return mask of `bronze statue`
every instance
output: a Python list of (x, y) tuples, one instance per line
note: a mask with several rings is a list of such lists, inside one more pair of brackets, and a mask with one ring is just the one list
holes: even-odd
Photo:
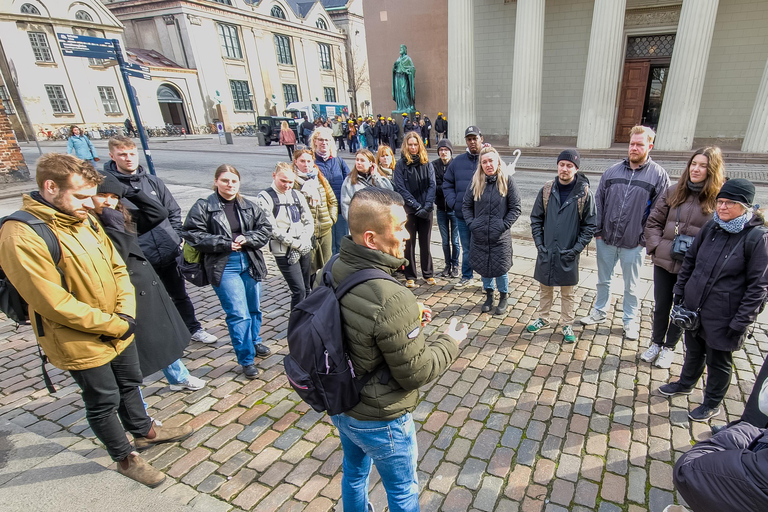
[(415, 87), (414, 83), (415, 77), (415, 67), (412, 60), (407, 54), (407, 50), (406, 45), (400, 45), (400, 55), (393, 65), (392, 88), (392, 96), (397, 106), (397, 111), (401, 111), (405, 112), (414, 110), (415, 100)]

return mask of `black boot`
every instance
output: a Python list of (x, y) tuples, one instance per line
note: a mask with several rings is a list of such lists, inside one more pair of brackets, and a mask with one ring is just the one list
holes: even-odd
[(482, 312), (489, 312), (493, 309), (494, 289), (486, 289), (486, 300), (483, 305), (481, 309)]
[(507, 309), (507, 301), (508, 293), (500, 293), (500, 300), (495, 312), (496, 315), (502, 315), (506, 313)]

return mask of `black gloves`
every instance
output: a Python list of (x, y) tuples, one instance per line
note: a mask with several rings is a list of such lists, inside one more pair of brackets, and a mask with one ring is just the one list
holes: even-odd
[(570, 250), (565, 250), (560, 252), (561, 260), (562, 262), (568, 264), (568, 263), (572, 263), (576, 258), (576, 251), (572, 249), (568, 249)]
[(546, 247), (542, 245), (538, 245), (537, 248), (538, 253), (542, 255), (544, 255), (548, 254), (548, 251)]
[(745, 331), (738, 331), (729, 327), (726, 334), (726, 339), (733, 342), (737, 341), (743, 336)]
[(431, 211), (429, 211), (423, 208), (419, 208), (415, 213), (416, 216), (423, 219), (429, 219), (431, 215)]
[(683, 300), (683, 296), (681, 295), (674, 295), (673, 298), (673, 304), (678, 305), (682, 304)]
[(128, 329), (124, 335), (120, 337), (121, 340), (125, 340), (129, 338), (134, 332), (136, 328), (136, 324), (135, 319), (130, 316), (123, 314), (118, 314), (118, 316), (126, 321), (129, 325)]

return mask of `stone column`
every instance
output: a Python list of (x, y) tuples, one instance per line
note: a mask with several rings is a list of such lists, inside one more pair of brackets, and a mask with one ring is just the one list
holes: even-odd
[(545, 0), (517, 0), (515, 32), (510, 121), (509, 142), (510, 147), (534, 147), (540, 144), (540, 129), (543, 61), (543, 43), (545, 12)]
[(683, 151), (692, 149), (693, 141), (700, 105), (718, 7), (719, 0), (684, 0), (682, 7), (670, 68), (669, 76), (665, 89), (657, 133), (655, 149), (669, 151)]
[(448, 136), (453, 144), (464, 145), (464, 132), (468, 125), (476, 124), (475, 95), (474, 28), (473, 4), (472, 0), (448, 0), (448, 104), (446, 108), (449, 131)]
[(619, 82), (621, 77), (623, 34), (626, 0), (595, 0), (588, 53), (577, 141), (577, 147), (585, 149), (600, 149), (609, 148), (613, 140), (616, 117), (616, 100)]
[(746, 133), (741, 150), (744, 152), (768, 153), (768, 61), (767, 63), (762, 78)]

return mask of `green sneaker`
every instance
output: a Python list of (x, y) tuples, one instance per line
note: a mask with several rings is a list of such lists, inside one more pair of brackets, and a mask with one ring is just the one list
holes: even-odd
[(536, 320), (531, 324), (526, 327), (527, 331), (533, 333), (537, 332), (541, 329), (548, 326), (549, 322), (541, 318), (539, 318)]
[(571, 325), (565, 325), (562, 330), (564, 338), (564, 342), (567, 343), (574, 343), (576, 339), (575, 334)]

